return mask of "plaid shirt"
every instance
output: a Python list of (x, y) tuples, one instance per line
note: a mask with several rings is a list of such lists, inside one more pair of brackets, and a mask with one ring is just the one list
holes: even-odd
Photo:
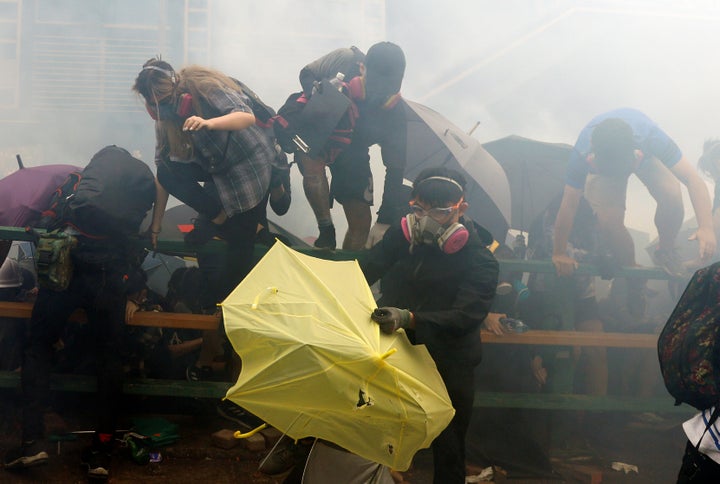
[[(273, 142), (259, 126), (254, 125), (238, 131), (212, 131), (206, 129), (191, 133), (197, 159), (189, 160), (198, 164), (211, 174), (225, 212), (230, 216), (235, 213), (248, 211), (258, 205), (264, 198), (269, 188), (272, 162), (276, 154)], [(238, 111), (252, 113), (248, 99), (239, 92), (218, 88), (207, 92), (201, 101), (204, 118), (212, 118)], [(163, 159), (160, 154), (156, 152), (156, 159)]]

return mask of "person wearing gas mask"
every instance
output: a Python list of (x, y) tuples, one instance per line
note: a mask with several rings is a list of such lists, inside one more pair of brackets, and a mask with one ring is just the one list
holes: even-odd
[[(317, 248), (334, 249), (336, 245), (336, 233), (330, 213), (332, 199), (341, 204), (346, 217), (348, 228), (341, 246), (347, 250), (359, 250), (378, 242), (392, 221), (400, 217), (407, 201), (407, 192), (403, 188), (403, 173), (406, 161), (406, 136), (407, 126), (403, 101), (400, 92), (406, 64), (404, 53), (398, 45), (390, 42), (379, 42), (370, 47), (363, 59), (359, 53), (334, 51), (308, 65), (304, 78), (309, 78), (309, 71), (315, 77), (335, 77), (338, 66), (346, 64), (344, 92), (351, 99), (354, 123), (348, 144), (319, 159), (312, 159), (306, 156), (301, 157), (300, 162), (305, 193), (316, 217), (320, 233), (315, 243)], [(373, 177), (370, 165), (369, 147), (380, 145), (383, 164), (386, 170), (381, 204), (378, 211), (376, 224), (372, 227)], [(332, 180), (329, 188), (325, 172), (326, 165), (330, 169)], [(361, 74), (350, 78), (351, 73), (358, 70)]]
[(197, 211), (200, 216), (194, 222), (194, 229), (185, 236), (187, 245), (199, 246), (217, 236), (228, 241), (224, 262), (218, 264), (222, 273), (221, 278), (210, 278), (219, 284), (214, 292), (219, 300), (228, 294), (251, 268), (255, 236), (258, 224), (264, 220), (273, 162), (276, 153), (273, 141), (257, 124), (248, 99), (235, 81), (221, 72), (198, 66), (190, 66), (176, 72), (168, 62), (155, 58), (145, 62), (132, 89), (142, 96), (149, 114), (156, 122), (156, 151), (157, 177), (161, 186), (150, 229), (155, 243), (160, 229), (169, 193)]
[(389, 334), (402, 328), (413, 344), (425, 344), (444, 381), (456, 413), (450, 424), (432, 443), (435, 483), (465, 483), (465, 437), (472, 412), (474, 393), (474, 368), (481, 360), (481, 326), (491, 307), (498, 281), (499, 265), (470, 220), (463, 217), (468, 205), (464, 198), (465, 179), (460, 173), (443, 167), (427, 168), (417, 176), (411, 193), (410, 212), (387, 230), (382, 239), (368, 251), (361, 254), (359, 262), (369, 284), (380, 281), (382, 295), (378, 299), (378, 308), (370, 315), (382, 331)]

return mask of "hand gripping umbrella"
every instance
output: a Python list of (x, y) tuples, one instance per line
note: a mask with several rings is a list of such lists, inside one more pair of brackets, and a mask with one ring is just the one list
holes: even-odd
[(511, 201), (510, 188), (504, 171), (498, 163), (483, 147), (478, 140), (465, 133), (439, 113), (421, 104), (405, 100), (407, 127), (407, 145), (406, 166), (404, 175), (406, 179), (413, 180), (423, 169), (442, 165), (459, 171), (465, 175), (467, 179), (465, 198), (469, 205), (467, 213), (471, 219), (488, 229), (496, 240), (504, 241), (511, 217)]
[(326, 261), (296, 252), (277, 242), (222, 304), (225, 328), (230, 341), (242, 360), (242, 370), (236, 384), (228, 390), (227, 397), (294, 439), (315, 437), (327, 440), (363, 457), (398, 470), (407, 470), (416, 451), (429, 446), (433, 439), (448, 425), (454, 414), (446, 389), (432, 359), (424, 346), (413, 346), (403, 332), (385, 336), (369, 318), (375, 306), (372, 294), (356, 261)]
[(563, 192), (567, 163), (573, 148), (569, 144), (557, 143), (548, 143), (513, 135), (482, 144), (484, 148), (496, 159), (506, 173), (512, 197), (512, 218), (510, 222), (511, 228), (527, 232), (535, 221), (547, 208), (553, 200)]

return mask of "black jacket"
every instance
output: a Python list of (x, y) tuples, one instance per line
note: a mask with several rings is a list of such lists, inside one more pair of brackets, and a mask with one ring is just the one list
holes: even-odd
[(387, 231), (382, 241), (361, 257), (359, 262), (369, 284), (381, 279), (381, 296), (377, 306), (389, 306), (408, 309), (414, 313), (416, 329), (407, 331), (409, 339), (416, 344), (425, 344), (436, 362), (477, 365), (481, 358), (481, 346), (480, 327), (489, 310), (494, 297), (497, 284), (499, 265), (493, 255), (485, 246), (475, 231), (469, 226), (470, 238), (466, 246), (454, 254), (445, 254), (436, 246), (417, 246), (410, 252), (410, 244), (405, 238), (398, 223)]

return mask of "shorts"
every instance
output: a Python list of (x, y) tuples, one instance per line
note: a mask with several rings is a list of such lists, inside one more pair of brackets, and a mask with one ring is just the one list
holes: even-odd
[(373, 178), (370, 166), (370, 158), (368, 148), (359, 149), (351, 147), (339, 154), (335, 161), (329, 167), (332, 176), (330, 190), (330, 197), (342, 204), (349, 200), (362, 200), (371, 207), (373, 203)]
[[(584, 190), (584, 197), (589, 203), (595, 213), (604, 208), (613, 208), (625, 210), (626, 206), (626, 200), (628, 179), (610, 177), (597, 174), (587, 174)], [(652, 193), (662, 190), (670, 190), (679, 189), (679, 183), (668, 167), (655, 157), (650, 157), (641, 163), (634, 173), (648, 189)]]

